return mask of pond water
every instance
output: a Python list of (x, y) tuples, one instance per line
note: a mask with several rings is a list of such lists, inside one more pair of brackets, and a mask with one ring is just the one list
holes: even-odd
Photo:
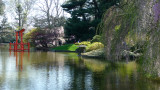
[(78, 57), (76, 53), (66, 53), (44, 52), (29, 52), (31, 53), (25, 52), (9, 52), (8, 49), (4, 49), (0, 48), (0, 90), (159, 90), (160, 88), (160, 84), (153, 82), (143, 78), (142, 77), (139, 72), (138, 66), (135, 62), (111, 63), (103, 61), (101, 61), (97, 59), (86, 59)]

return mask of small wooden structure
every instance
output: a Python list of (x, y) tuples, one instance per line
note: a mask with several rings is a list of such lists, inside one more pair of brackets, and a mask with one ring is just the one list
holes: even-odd
[[(16, 42), (12, 43), (9, 43), (9, 48), (10, 52), (11, 50), (16, 51), (27, 51), (25, 50), (30, 51), (30, 43), (23, 43), (23, 32), (26, 30), (24, 29), (14, 32), (16, 33)], [(20, 38), (20, 43), (18, 43), (18, 35)], [(26, 49), (23, 47), (25, 46), (29, 47)], [(17, 47), (20, 46), (20, 48)], [(13, 45), (13, 49), (12, 47)]]

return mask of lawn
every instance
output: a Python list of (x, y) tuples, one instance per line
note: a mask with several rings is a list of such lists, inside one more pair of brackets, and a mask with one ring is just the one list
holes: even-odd
[(53, 48), (53, 50), (57, 50), (68, 51), (74, 51), (78, 48), (77, 45), (73, 44), (66, 44), (66, 45), (55, 47), (57, 48)]

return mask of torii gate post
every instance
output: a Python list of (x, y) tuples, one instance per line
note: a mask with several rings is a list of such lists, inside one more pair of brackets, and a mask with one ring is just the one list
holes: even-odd
[(17, 49), (18, 43), (18, 32), (16, 32), (16, 42), (14, 44), (14, 51), (18, 50)]
[(21, 39), (21, 41), (20, 46), (21, 44), (21, 48), (22, 52), (24, 49), (23, 39), (23, 35), (24, 29), (23, 29), (20, 31), (19, 32)]

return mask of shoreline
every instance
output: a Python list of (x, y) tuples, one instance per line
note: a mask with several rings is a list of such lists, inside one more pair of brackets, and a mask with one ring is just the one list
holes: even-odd
[[(87, 58), (92, 58), (101, 59), (105, 59), (103, 56), (99, 55), (93, 55), (95, 54), (91, 55), (87, 54), (87, 56), (85, 53), (81, 53), (80, 57)], [(72, 51), (62, 50), (50, 50), (48, 51), (55, 52), (71, 52), (79, 54), (75, 51)], [(92, 51), (91, 50), (91, 52), (92, 52)]]

